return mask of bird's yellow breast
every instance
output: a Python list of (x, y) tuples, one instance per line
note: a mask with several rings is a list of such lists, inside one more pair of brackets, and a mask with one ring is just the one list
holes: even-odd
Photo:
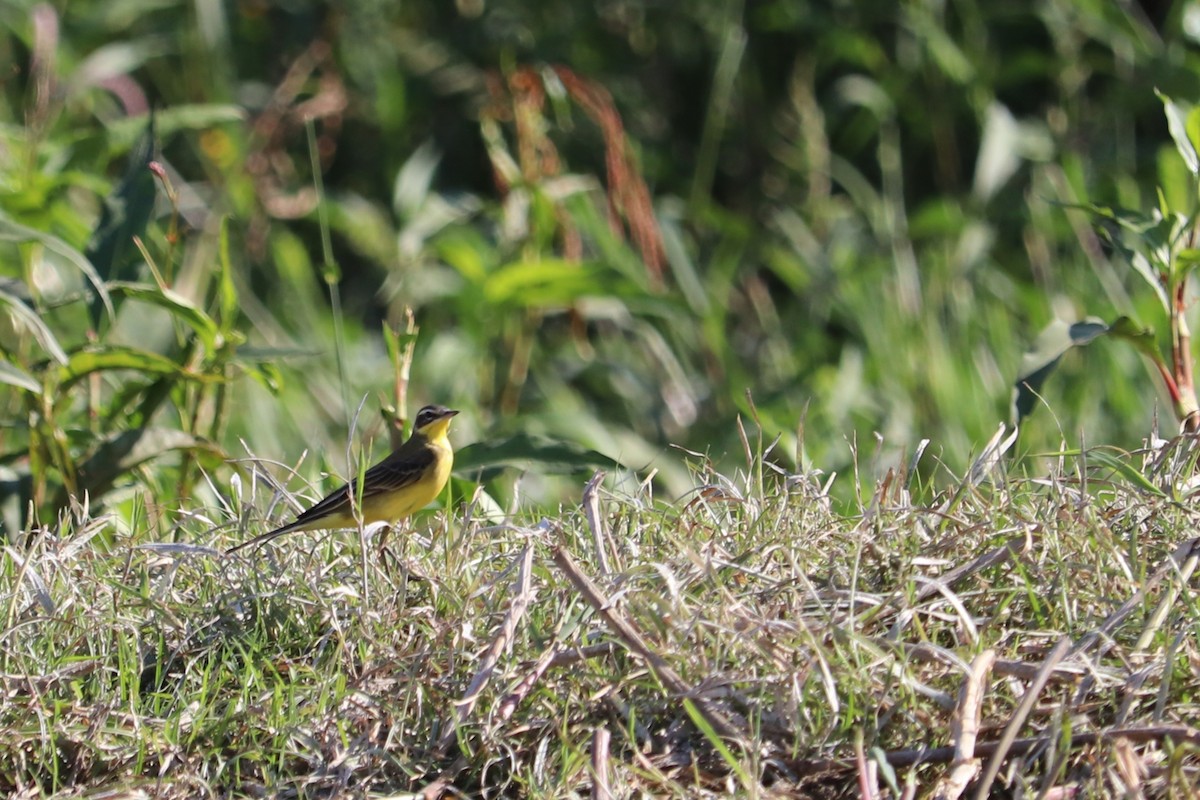
[(440, 441), (435, 439), (426, 445), (434, 452), (434, 463), (418, 480), (394, 492), (386, 492), (364, 498), (362, 511), (364, 523), (383, 521), (391, 522), (408, 516), (432, 502), (444, 488), (453, 467), (453, 453), (446, 438), (442, 437)]

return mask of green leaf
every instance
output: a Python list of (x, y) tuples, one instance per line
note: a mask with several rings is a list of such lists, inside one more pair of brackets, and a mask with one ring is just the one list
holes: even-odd
[(43, 387), (36, 379), (7, 360), (0, 360), (0, 383), (6, 384), (25, 389), (36, 394), (42, 393)]
[(20, 323), (27, 329), (50, 356), (61, 364), (67, 363), (68, 357), (54, 335), (35, 311), (26, 304), (18, 293), (11, 289), (24, 286), (17, 281), (5, 281), (0, 286), (0, 304), (7, 305), (15, 320)]
[(1200, 264), (1200, 249), (1192, 248), (1183, 248), (1175, 254), (1176, 276), (1179, 280), (1185, 278)]
[(1178, 104), (1169, 97), (1156, 89), (1155, 93), (1163, 103), (1168, 123), (1168, 128), (1177, 149), (1193, 176), (1200, 175), (1200, 154), (1188, 134), (1189, 120), (1192, 111), (1190, 107), (1186, 108)]
[[(140, 142), (131, 154), (124, 176), (114, 191), (105, 201), (103, 213), (87, 247), (86, 255), (104, 281), (129, 280), (136, 277), (136, 268), (130, 268), (139, 255), (133, 239), (144, 235), (152, 215), (156, 196), (155, 179), (149, 168), (154, 154), (155, 138), (154, 117), (150, 116)], [(93, 326), (98, 327), (100, 320), (100, 298), (96, 298), (91, 307)]]
[(213, 383), (221, 381), (221, 377), (194, 372), (159, 354), (133, 348), (110, 345), (101, 345), (87, 348), (73, 353), (67, 364), (60, 369), (58, 376), (60, 390), (95, 372), (114, 370), (133, 370), (147, 376), (165, 376), (187, 381)]
[(1136, 233), (1140, 233), (1158, 224), (1162, 219), (1156, 215), (1150, 215), (1141, 210), (1107, 206), (1089, 203), (1062, 203), (1056, 202), (1052, 204), (1060, 208), (1083, 211), (1114, 222), (1120, 226)]
[(283, 374), (276, 364), (269, 362), (253, 364), (237, 360), (239, 367), (247, 374), (274, 395), (277, 395), (284, 384)]
[(891, 765), (886, 752), (883, 748), (877, 746), (870, 748), (869, 754), (871, 759), (876, 765), (880, 776), (891, 790), (892, 796), (899, 797), (903, 794), (897, 777), (895, 768)]
[(471, 475), (481, 471), (487, 477), (506, 466), (527, 466), (533, 464), (548, 472), (589, 472), (599, 468), (626, 468), (620, 462), (574, 443), (521, 433), (496, 442), (479, 442), (455, 451), (455, 472)]
[[(100, 497), (109, 490), (119, 477), (152, 460), (174, 451), (199, 451), (219, 457), (221, 452), (209, 443), (188, 433), (174, 429), (154, 427), (120, 431), (108, 436), (79, 467), (77, 473), (77, 484), (80, 492), (86, 491), (93, 497)], [(61, 497), (57, 500), (61, 504), (67, 498)]]
[(1200, 108), (1192, 107), (1187, 114), (1185, 124), (1186, 134), (1194, 152), (1200, 151)]
[(1151, 359), (1155, 359), (1159, 357), (1156, 338), (1153, 329), (1140, 326), (1127, 316), (1121, 316), (1110, 325), (1108, 333), (1114, 336), (1131, 342), (1138, 350)]
[[(154, 111), (154, 126), (159, 137), (165, 141), (179, 131), (202, 130), (222, 125), (245, 122), (247, 115), (244, 109), (234, 105), (210, 104), (184, 104)], [(139, 115), (132, 117), (123, 117), (107, 125), (109, 143), (119, 152), (127, 151), (133, 147), (148, 124), (148, 115)]]
[(1089, 317), (1083, 321), (1070, 324), (1061, 320), (1054, 321), (1040, 334), (1032, 349), (1023, 357), (1013, 394), (1013, 419), (1017, 424), (1032, 411), (1041, 388), (1063, 355), (1073, 347), (1085, 345), (1109, 331), (1110, 327), (1101, 320)]
[(91, 283), (99, 300), (111, 316), (114, 312), (111, 300), (103, 281), (93, 265), (84, 254), (57, 237), (18, 223), (0, 212), (0, 241), (11, 241), (17, 243), (35, 241), (40, 243), (48, 250), (59, 255), (80, 270)]
[(1150, 262), (1142, 253), (1130, 250), (1122, 245), (1118, 245), (1117, 249), (1125, 254), (1129, 262), (1148, 285), (1152, 288), (1164, 311), (1170, 313), (1170, 302), (1165, 288), (1158, 272)]
[(414, 216), (428, 197), (434, 176), (441, 159), (439, 150), (432, 140), (426, 140), (413, 153), (398, 172), (394, 182), (392, 196), (392, 208), (398, 218), (406, 220)]
[(188, 299), (169, 289), (164, 289), (151, 284), (139, 283), (113, 282), (108, 285), (109, 292), (115, 297), (133, 299), (155, 305), (169, 312), (172, 316), (186, 324), (194, 330), (207, 350), (211, 353), (220, 349), (225, 340), (216, 322), (205, 312)]
[(484, 284), (484, 295), (493, 304), (535, 308), (570, 305), (584, 296), (613, 295), (611, 276), (602, 276), (600, 270), (594, 266), (587, 266), (563, 259), (548, 259), (544, 260), (512, 263), (501, 267), (488, 275)]
[(1127, 461), (1108, 451), (1098, 448), (1086, 450), (1086, 453), (1078, 449), (1062, 451), (1053, 455), (1060, 456), (1077, 457), (1084, 454), (1089, 464), (1095, 464), (1112, 470), (1138, 489), (1158, 497), (1167, 498), (1166, 493), (1153, 483), (1140, 471)]
[[(1115, 249), (1119, 251), (1155, 293), (1164, 309), (1169, 312), (1170, 305), (1164, 285), (1164, 274), (1173, 267), (1167, 260), (1167, 256), (1177, 235), (1178, 215), (1156, 213), (1148, 214), (1142, 211), (1089, 204), (1063, 204), (1058, 205), (1063, 208), (1085, 211), (1111, 224), (1099, 225), (1099, 232)], [(1127, 243), (1119, 233), (1119, 229), (1132, 233), (1132, 243)]]

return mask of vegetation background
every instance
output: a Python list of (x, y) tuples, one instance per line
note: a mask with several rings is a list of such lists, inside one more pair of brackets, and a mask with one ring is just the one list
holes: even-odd
[[(425, 401), (461, 408), (452, 436), (461, 447), (456, 497), (468, 497), (480, 477), (497, 507), (547, 508), (576, 498), (582, 473), (619, 463), (671, 500), (695, 488), (697, 469), (743, 467), (778, 437), (765, 461), (785, 476), (845, 475), (831, 487), (841, 510), (861, 510), (879, 477), (931, 440), (911, 490), (920, 498), (956, 482), (1008, 414), (1022, 355), (1050, 321), (1124, 315), (1155, 324), (1155, 298), (1081, 205), (1194, 209), (1196, 195), (1153, 89), (1188, 102), (1200, 96), (1200, 5), (1092, 2), (698, 0), (314, 2), (125, 0), (90, 4), (0, 0), (0, 398), (0, 509), (11, 544), (37, 526), (83, 525), (103, 508), (102, 541), (225, 543), (283, 509), (228, 502), (261, 477), (249, 460), (268, 457), (280, 482), (351, 474)], [(1020, 436), (1018, 455), (1100, 443), (1134, 449), (1169, 408), (1137, 351), (1102, 341), (1066, 357)]]
[[(640, 469), (653, 463), (671, 493), (689, 488), (668, 443), (720, 459), (741, 453), (732, 419), (755, 410), (783, 466), (847, 472), (859, 447), (893, 464), (926, 437), (933, 456), (957, 472), (1006, 419), (1021, 355), (1048, 321), (1154, 310), (1136, 275), (1104, 248), (1077, 203), (1153, 208), (1156, 186), (1181, 187), (1183, 170), (1152, 87), (1186, 99), (1197, 92), (1191, 5), (915, 3), (700, 2), (681, 6), (634, 2), (522, 3), (125, 3), (91, 8), (3, 2), (4, 218), (84, 252), (151, 107), (159, 108), (157, 139), (176, 204), (160, 184), (144, 243), (164, 282), (246, 341), (205, 363), (233, 403), (167, 402), (153, 411), (193, 418), (155, 424), (186, 430), (230, 455), (249, 449), (293, 462), (306, 445), (342, 474), (351, 420), (371, 434), (380, 398), (393, 396), (394, 370), (381, 328), (401, 328), (409, 306), (420, 329), (413, 360), (414, 404), (437, 400), (468, 410), (456, 430), (461, 443), (520, 432), (570, 440)], [(1080, 438), (1133, 447), (1151, 427), (1160, 400), (1135, 352), (1102, 344), (1068, 360), (1022, 439), (1022, 449), (1041, 453)], [(88, 279), (63, 256), (9, 230), (5, 274), (22, 281), (65, 354), (86, 344), (75, 303)], [(645, 217), (610, 173), (612, 152), (628, 154), (629, 169), (644, 179), (661, 239), (662, 278), (621, 231)], [(147, 311), (144, 302), (121, 308), (104, 343), (131, 341), (182, 364), (166, 310)], [(610, 94), (626, 138), (615, 142), (549, 70), (558, 64)], [(76, 419), (40, 431), (21, 392), (5, 393), (9, 462), (41, 435), (61, 441)], [(36, 382), (45, 350), (27, 343), (13, 362)], [(99, 446), (74, 431), (64, 457), (82, 461)], [(221, 284), (220, 233), (225, 231), (229, 276)], [(105, 276), (149, 280), (147, 269), (125, 269)], [(196, 474), (186, 471), (175, 491), (186, 495)], [(217, 309), (218, 285), (237, 294)], [(538, 107), (523, 80), (546, 96)]]

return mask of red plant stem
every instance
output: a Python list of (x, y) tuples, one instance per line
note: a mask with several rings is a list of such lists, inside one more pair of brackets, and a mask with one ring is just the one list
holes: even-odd
[(1172, 362), (1175, 386), (1172, 398), (1177, 414), (1187, 430), (1193, 432), (1200, 429), (1200, 409), (1198, 409), (1193, 380), (1193, 368), (1190, 350), (1190, 333), (1185, 316), (1186, 304), (1186, 278), (1182, 278), (1175, 287), (1171, 315), (1172, 349)]
[(1173, 405), (1177, 408), (1181, 407), (1181, 400), (1180, 391), (1171, 371), (1165, 363), (1156, 358), (1153, 363), (1158, 370), (1165, 384)]

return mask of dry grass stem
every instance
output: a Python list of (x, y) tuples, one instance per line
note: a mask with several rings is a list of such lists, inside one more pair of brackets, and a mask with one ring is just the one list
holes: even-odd
[(1018, 733), (1025, 724), (1057, 664), (1069, 651), (1071, 643), (1067, 637), (1062, 637), (1044, 661), (1037, 675), (1026, 690), (1017, 709), (1008, 722), (980, 780), (976, 793), (977, 800), (985, 800), (1004, 760), (1008, 757), (1011, 744), (1016, 741)]
[(700, 712), (719, 735), (732, 741), (745, 741), (743, 734), (722, 713), (718, 711), (681, 678), (662, 656), (655, 652), (631, 623), (619, 614), (596, 584), (580, 570), (566, 550), (559, 546), (554, 553), (553, 560), (584, 598), (602, 618), (613, 633), (648, 664), (665, 687), (679, 697), (691, 698)]
[(606, 575), (611, 572), (608, 555), (607, 534), (603, 520), (601, 519), (599, 503), (599, 490), (606, 473), (598, 470), (585, 485), (583, 490), (581, 504), (589, 530), (593, 539), (597, 568), (601, 574)]
[(613, 796), (610, 788), (609, 771), (609, 751), (611, 735), (607, 728), (601, 727), (595, 730), (592, 741), (592, 759), (591, 763), (593, 778), (593, 783), (591, 795), (593, 800), (612, 800)]
[[(489, 524), (485, 516), (418, 515), (406, 557), (415, 576), (399, 592), (382, 569), (360, 570), (360, 542), (349, 536), (297, 536), (240, 559), (221, 558), (219, 545), (272, 499), (265, 483), (231, 486), (231, 497), (181, 518), (179, 543), (109, 537), (104, 518), (78, 520), (87, 547), (43, 532), (24, 550), (0, 550), (0, 599), (8, 622), (0, 633), (0, 793), (34, 797), (40, 788), (140, 791), (148, 774), (158, 796), (173, 800), (205, 795), (535, 796), (558, 799), (591, 792), (684, 797), (755, 793), (834, 800), (849, 796), (962, 798), (986, 791), (1030, 795), (1070, 788), (1086, 796), (1166, 797), (1200, 775), (1195, 633), (1200, 619), (1179, 570), (1192, 554), (1196, 515), (1184, 504), (1166, 503), (1093, 476), (1085, 494), (1073, 478), (990, 481), (960, 494), (951, 514), (915, 503), (902, 473), (863, 497), (871, 515), (836, 515), (828, 502), (828, 481), (782, 475), (752, 465), (734, 478), (700, 469), (694, 493), (678, 504), (623, 497), (614, 484), (590, 483), (585, 504), (541, 525)], [(1180, 587), (1173, 613), (1154, 620), (1166, 580)], [(610, 572), (589, 576), (579, 558), (596, 566), (603, 551)]]
[(532, 578), (533, 545), (528, 543), (518, 556), (519, 569), (508, 611), (497, 634), (485, 654), (463, 697), (457, 702), (453, 721), (446, 725), (436, 752), (445, 753), (454, 742), (459, 728), (469, 717), (478, 699), (480, 692), (490, 679), (501, 654), (510, 647), (516, 636), (517, 629), (534, 597)]
[(933, 796), (939, 800), (956, 800), (965, 792), (970, 781), (978, 775), (980, 767), (975, 755), (975, 747), (979, 730), (983, 699), (987, 689), (989, 675), (996, 660), (996, 653), (986, 649), (975, 658), (961, 688), (958, 703), (951, 721), (951, 736), (955, 749), (951, 771), (940, 782)]

